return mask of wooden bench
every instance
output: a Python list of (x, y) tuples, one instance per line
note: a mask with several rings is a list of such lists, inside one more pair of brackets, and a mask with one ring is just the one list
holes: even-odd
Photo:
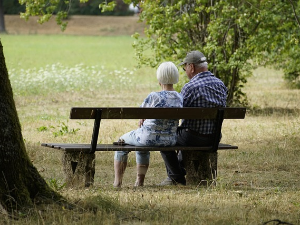
[[(48, 143), (42, 143), (42, 146), (62, 150), (63, 152), (63, 167), (66, 178), (66, 186), (87, 187), (93, 184), (95, 171), (95, 151), (121, 151), (125, 150), (134, 151), (169, 151), (180, 150), (187, 153), (184, 162), (187, 173), (186, 178), (188, 184), (207, 184), (207, 182), (214, 181), (217, 175), (217, 150), (239, 149), (237, 146), (219, 143), (219, 139), (221, 131), (222, 125), (224, 119), (245, 119), (246, 108), (149, 108), (129, 107), (109, 108), (73, 107), (70, 113), (70, 119), (94, 119), (94, 125), (91, 143), (87, 144)], [(97, 144), (99, 133), (101, 119), (146, 119), (214, 119), (216, 122), (216, 131), (213, 145), (205, 147), (185, 146), (157, 147), (142, 147), (126, 145), (123, 146), (110, 144)]]

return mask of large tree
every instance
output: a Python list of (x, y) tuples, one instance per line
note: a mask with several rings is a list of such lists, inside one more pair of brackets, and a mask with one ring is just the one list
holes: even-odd
[(14, 101), (13, 94), (4, 57), (2, 44), (0, 39), (0, 122), (0, 210), (1, 208), (10, 213), (16, 210), (20, 210), (32, 206), (34, 202), (37, 202), (41, 199), (49, 199), (56, 200), (61, 199), (61, 196), (50, 189), (31, 162), (26, 152), (25, 146), (21, 132), (21, 128)]

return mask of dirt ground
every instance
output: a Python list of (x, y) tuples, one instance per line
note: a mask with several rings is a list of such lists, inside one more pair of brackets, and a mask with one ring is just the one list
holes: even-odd
[(51, 18), (50, 21), (43, 24), (42, 25), (37, 22), (38, 17), (32, 17), (27, 21), (21, 19), (19, 15), (5, 15), (5, 22), (6, 30), (8, 34), (57, 34), (80, 35), (91, 35), (108, 36), (127, 35), (131, 35), (137, 32), (142, 34), (144, 29), (145, 25), (137, 21), (139, 20), (138, 16), (128, 16), (124, 17), (108, 16), (72, 16), (67, 20), (68, 24), (67, 28), (63, 33), (60, 29), (60, 26), (56, 24), (55, 17)]

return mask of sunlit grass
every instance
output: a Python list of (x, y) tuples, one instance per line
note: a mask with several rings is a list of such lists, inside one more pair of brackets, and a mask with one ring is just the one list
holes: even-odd
[(292, 109), (300, 109), (300, 89), (289, 89), (286, 84), (283, 80), (283, 72), (281, 71), (273, 70), (269, 68), (258, 68), (253, 72), (253, 76), (250, 78), (250, 82), (247, 83), (245, 87), (245, 91), (252, 107), (257, 108)]
[(65, 66), (74, 66), (83, 63), (88, 66), (104, 66), (109, 69), (119, 69), (123, 67), (130, 68), (134, 67), (136, 64), (134, 57), (135, 54), (132, 47), (133, 40), (130, 36), (112, 37), (88, 36), (46, 35), (9, 35), (1, 34), (0, 38), (2, 43), (8, 69), (18, 68), (29, 69), (43, 67), (54, 64), (61, 63)]

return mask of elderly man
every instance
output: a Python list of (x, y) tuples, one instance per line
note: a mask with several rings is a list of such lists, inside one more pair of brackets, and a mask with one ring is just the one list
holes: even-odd
[[(192, 51), (187, 53), (186, 57), (180, 65), (186, 73), (186, 74), (190, 81), (184, 85), (181, 91), (183, 98), (183, 107), (226, 107), (227, 89), (223, 82), (212, 74), (208, 69), (208, 64), (204, 55), (204, 54), (198, 51)], [(212, 145), (213, 135), (215, 129), (214, 121), (210, 120), (199, 120), (183, 119), (178, 134), (177, 145), (204, 146)], [(161, 154), (164, 160), (168, 177), (159, 185), (174, 185), (179, 184), (186, 185), (185, 174), (185, 170), (181, 165), (179, 160), (181, 155), (177, 155), (176, 151), (161, 151)]]

